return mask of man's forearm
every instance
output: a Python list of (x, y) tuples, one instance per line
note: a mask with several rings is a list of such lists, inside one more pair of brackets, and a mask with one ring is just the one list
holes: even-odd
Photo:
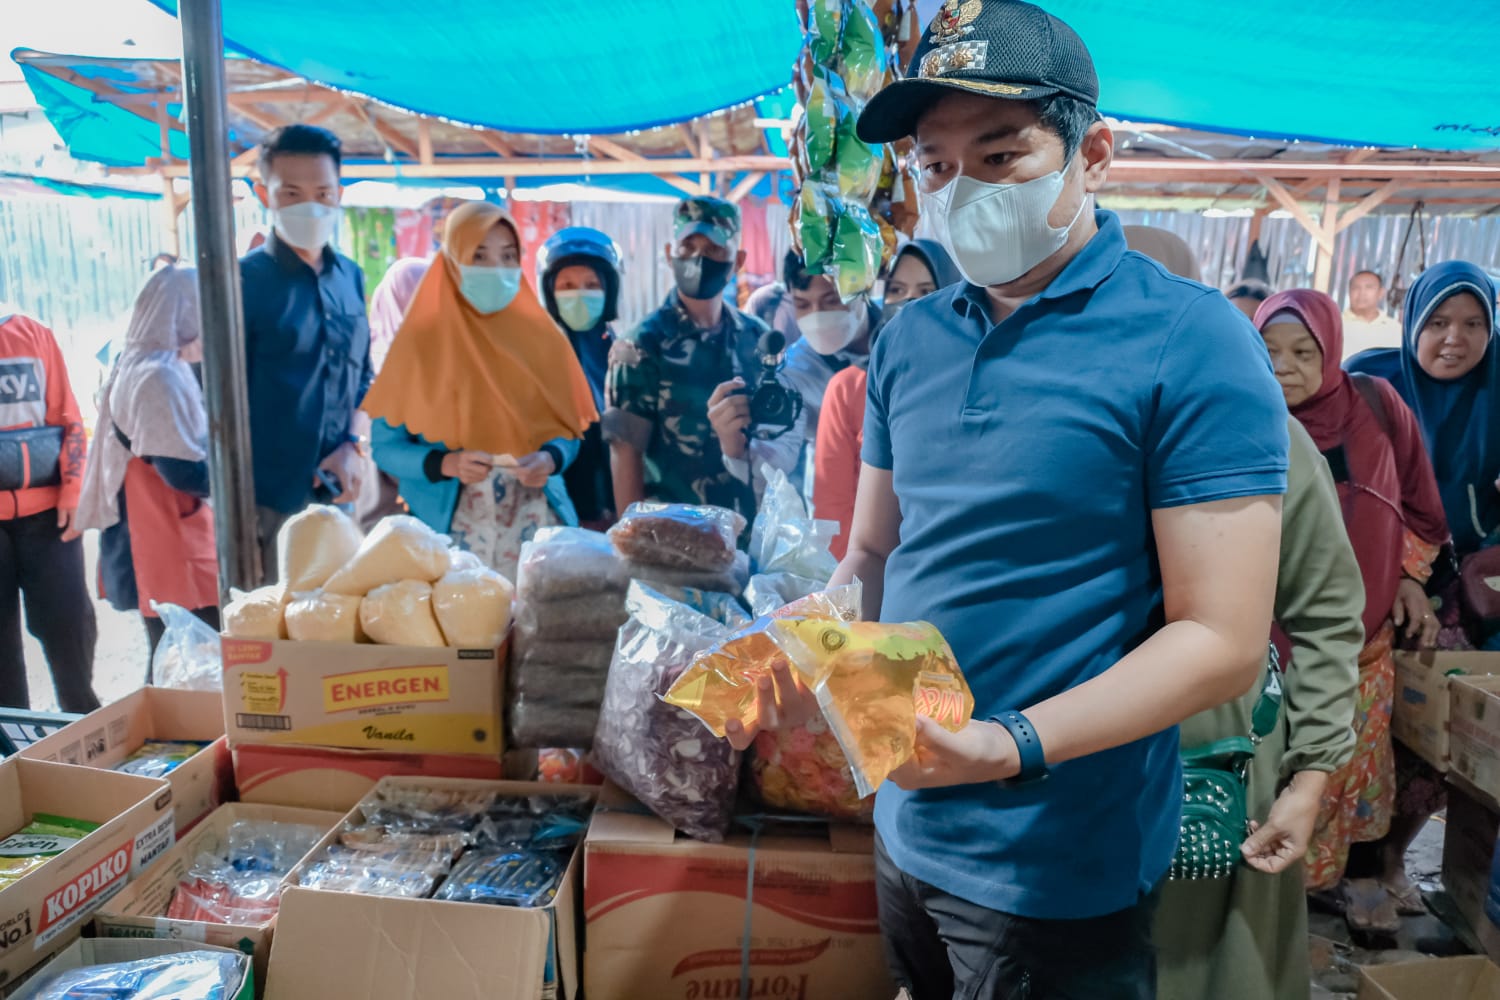
[(1260, 679), (1266, 656), (1266, 643), (1232, 640), (1199, 621), (1186, 620), (1169, 624), (1100, 676), (1037, 705), (1020, 707), (1035, 728), (1049, 763), (1055, 764), (1134, 742), (1177, 724), (1194, 715), (1241, 696)]
[(644, 463), (642, 453), (632, 445), (617, 440), (610, 443), (611, 467), (616, 507), (622, 511), (630, 505), (644, 500)]
[(886, 557), (851, 546), (844, 559), (840, 563), (830, 581), (830, 586), (842, 586), (858, 579), (862, 585), (862, 617), (869, 621), (879, 620), (882, 605), (886, 563)]

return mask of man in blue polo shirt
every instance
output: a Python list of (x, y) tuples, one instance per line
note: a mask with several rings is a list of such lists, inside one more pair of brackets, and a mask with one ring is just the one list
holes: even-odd
[[(948, 248), (967, 281), (907, 305), (883, 332), (872, 357), (862, 470), (848, 556), (834, 580), (863, 579), (867, 613), (888, 621), (930, 620), (946, 635), (973, 689), (976, 719), (956, 735), (919, 719), (917, 756), (880, 789), (876, 810), (881, 921), (893, 975), (919, 1000), (954, 997), (1108, 1000), (1155, 997), (1150, 927), (1155, 895), (1176, 847), (1182, 791), (1176, 723), (1241, 694), (1261, 679), (1273, 597), (1288, 445), (1285, 408), (1254, 330), (1222, 296), (1127, 250), (1118, 219), (1090, 203), (1108, 173), (1114, 138), (1095, 110), (1099, 88), (1089, 53), (1073, 30), (1033, 5), (1003, 0), (949, 0), (926, 31), (907, 77), (876, 95), (858, 121), (861, 138), (882, 143), (914, 134), (921, 173), (923, 225)], [(760, 700), (769, 725), (792, 722), (807, 703), (783, 668)]]
[(284, 521), (314, 502), (352, 503), (361, 485), (364, 452), (368, 443), (368, 419), (357, 410), (372, 380), (363, 275), (358, 266), (330, 246), (339, 219), (341, 143), (331, 132), (312, 126), (290, 125), (268, 135), (260, 150), (258, 194), (273, 214), (273, 229), (266, 242), (241, 260), (253, 466), (264, 577), (276, 578), (276, 535)]

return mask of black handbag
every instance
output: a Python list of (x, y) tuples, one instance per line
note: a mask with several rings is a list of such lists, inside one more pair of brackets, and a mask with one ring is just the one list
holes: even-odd
[(0, 491), (12, 491), (59, 486), (61, 482), (60, 462), (65, 429), (55, 426), (43, 427), (6, 431), (0, 431)]

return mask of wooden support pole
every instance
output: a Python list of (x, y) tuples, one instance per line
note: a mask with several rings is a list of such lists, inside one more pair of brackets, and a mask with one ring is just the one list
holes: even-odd
[(511, 159), (517, 156), (516, 150), (497, 133), (493, 130), (482, 130), (477, 132), (478, 138), (488, 147), (502, 158)]
[(1296, 219), (1303, 228), (1317, 241), (1320, 248), (1327, 254), (1331, 255), (1333, 251), (1332, 236), (1325, 236), (1322, 227), (1318, 221), (1314, 220), (1293, 194), (1274, 178), (1269, 176), (1263, 176), (1258, 179), (1275, 200)]
[(1317, 242), (1319, 250), (1316, 257), (1314, 280), (1314, 288), (1327, 293), (1330, 289), (1338, 217), (1341, 180), (1337, 176), (1329, 181), (1320, 227), (1321, 235)]
[(431, 166), (434, 161), (434, 155), (431, 131), (431, 121), (425, 117), (418, 120), (418, 154), (419, 162), (425, 166)]
[[(749, 171), (773, 172), (790, 169), (790, 161), (781, 157), (749, 155), (725, 157), (710, 161), (678, 157), (651, 158), (638, 162), (603, 160), (585, 161), (575, 158), (519, 158), (514, 160), (480, 159), (446, 160), (427, 167), (417, 163), (400, 165), (399, 176), (445, 179), (500, 177), (554, 177), (575, 175), (585, 169), (600, 175), (647, 175), (664, 176), (719, 171), (734, 173)], [(384, 163), (346, 163), (341, 172), (343, 179), (395, 179), (398, 175), (397, 167)], [(149, 170), (118, 169), (114, 173), (123, 176), (161, 172), (172, 177), (187, 176), (187, 165), (153, 160)], [(235, 169), (234, 176), (246, 176), (249, 167)]]
[(179, 219), (181, 202), (175, 191), (175, 180), (164, 175), (161, 179), (163, 188), (162, 204), (167, 231), (168, 247), (167, 251), (180, 258), (182, 254), (182, 243)]
[[(598, 137), (589, 137), (590, 149), (602, 156), (620, 162), (645, 163), (647, 158), (611, 140)], [(691, 196), (703, 193), (701, 186), (686, 178), (662, 174), (661, 180), (675, 188)]]

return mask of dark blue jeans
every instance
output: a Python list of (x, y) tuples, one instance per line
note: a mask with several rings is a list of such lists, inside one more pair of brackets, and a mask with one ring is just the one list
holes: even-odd
[(879, 915), (887, 961), (894, 980), (918, 1000), (1154, 1000), (1156, 994), (1156, 960), (1149, 936), (1158, 893), (1144, 897), (1134, 908), (1097, 918), (1074, 920), (1041, 920), (1000, 913), (945, 893), (897, 869), (877, 837), (876, 856)]
[(91, 687), (97, 630), (94, 608), (86, 581), (82, 540), (62, 541), (56, 508), (32, 516), (0, 521), (0, 706), (27, 709), (31, 703), (23, 653), (22, 608), (27, 629), (39, 640), (51, 672), (59, 705), (65, 713), (87, 713), (101, 706)]

